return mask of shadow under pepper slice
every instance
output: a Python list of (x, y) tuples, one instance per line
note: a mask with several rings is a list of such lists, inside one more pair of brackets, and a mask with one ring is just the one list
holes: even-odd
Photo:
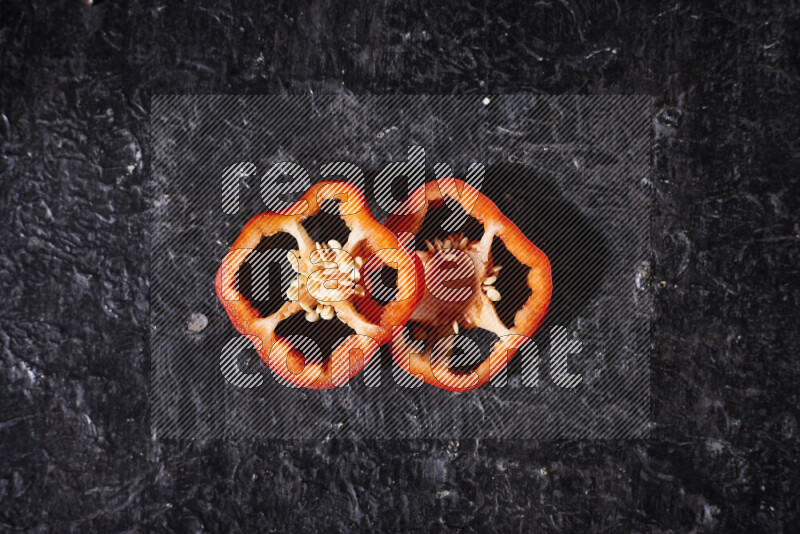
[[(504, 216), (496, 205), (473, 187), (456, 178), (444, 178), (425, 184), (413, 191), (390, 215), (384, 224), (406, 244), (421, 228), (427, 212), (444, 206), (446, 197), (456, 201), (461, 208), (483, 225), (484, 235), (477, 241), (470, 241), (461, 234), (426, 242), (427, 250), (416, 252), (425, 266), (425, 287), (419, 290), (425, 294), (409, 320), (423, 324), (427, 329), (426, 342), (422, 353), (415, 352), (401, 327), (394, 331), (391, 347), (393, 359), (403, 370), (425, 382), (450, 391), (461, 392), (473, 390), (485, 384), (505, 367), (516, 352), (538, 329), (546, 316), (552, 293), (552, 283), (550, 263), (546, 255), (529, 240), (514, 223)], [(500, 319), (493, 304), (502, 297), (493, 285), (500, 273), (501, 267), (493, 265), (491, 248), (494, 237), (498, 237), (513, 256), (529, 270), (525, 281), (532, 294), (516, 313), (511, 328), (506, 327)], [(450, 367), (455, 337), (461, 329), (484, 328), (501, 338), (494, 345), (488, 358), (470, 372), (462, 372)], [(461, 289), (467, 290), (466, 297), (454, 287), (443, 289), (448, 270), (463, 274), (466, 280)]]
[[(416, 288), (417, 280), (423, 281), (422, 263), (414, 254), (398, 243), (398, 239), (372, 216), (363, 194), (356, 186), (345, 182), (325, 181), (314, 185), (296, 202), (284, 210), (258, 214), (246, 224), (219, 267), (215, 282), (217, 295), (235, 328), (252, 341), (260, 357), (277, 376), (293, 385), (313, 389), (328, 389), (341, 386), (360, 372), (368, 363), (379, 347), (391, 338), (392, 327), (405, 324), (422, 295)], [(286, 294), (288, 300), (273, 314), (264, 318), (237, 288), (237, 272), (262, 239), (284, 231), (296, 239), (299, 249), (288, 252), (288, 260), (296, 274)], [(280, 322), (297, 313), (303, 313), (309, 322), (337, 318), (354, 330), (355, 334), (348, 337), (334, 349), (329, 359), (320, 361), (307, 358), (287, 339), (274, 333)], [(315, 243), (302, 225), (303, 221), (319, 213), (323, 200), (339, 200), (338, 213), (350, 231), (347, 242)], [(383, 307), (374, 302), (363, 284), (361, 271), (366, 261), (375, 266), (389, 266), (397, 269), (397, 296)]]

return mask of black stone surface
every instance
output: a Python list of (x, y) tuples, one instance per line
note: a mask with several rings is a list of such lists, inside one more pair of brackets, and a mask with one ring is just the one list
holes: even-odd
[[(2, 350), (0, 409), (0, 530), (33, 532), (450, 530), (487, 531), (732, 531), (797, 532), (800, 522), (797, 306), (800, 300), (800, 181), (798, 43), (800, 12), (796, 2), (632, 3), (558, 1), (423, 5), (417, 2), (287, 2), (262, 5), (258, 2), (102, 2), (9, 0), (0, 4), (0, 342)], [(611, 442), (355, 442), (157, 442), (151, 439), (148, 416), (148, 114), (150, 96), (159, 93), (306, 93), (344, 90), (359, 93), (648, 93), (654, 102), (653, 284), (655, 295), (652, 366), (653, 429), (648, 440)]]

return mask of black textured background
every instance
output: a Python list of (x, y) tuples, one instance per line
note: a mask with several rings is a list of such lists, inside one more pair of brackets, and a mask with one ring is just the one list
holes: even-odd
[[(259, 2), (185, 2), (175, 7), (153, 2), (104, 2), (90, 8), (77, 0), (5, 1), (0, 6), (0, 262), (2, 370), (0, 425), (0, 531), (220, 531), (404, 530), (599, 531), (797, 531), (800, 521), (797, 306), (800, 300), (800, 191), (797, 64), (800, 11), (796, 2), (708, 2), (704, 8), (681, 3), (546, 1), (425, 5), (417, 2), (287, 2), (262, 6)], [(150, 96), (159, 93), (306, 93), (347, 90), (356, 93), (646, 93), (654, 96), (654, 316), (652, 369), (653, 431), (647, 441), (583, 442), (153, 442), (148, 421), (148, 161)]]

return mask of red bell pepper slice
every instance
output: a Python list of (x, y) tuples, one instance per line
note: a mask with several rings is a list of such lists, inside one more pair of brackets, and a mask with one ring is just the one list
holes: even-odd
[[(420, 186), (392, 212), (384, 224), (405, 242), (421, 228), (428, 210), (443, 207), (445, 196), (456, 201), (471, 216), (483, 225), (484, 233), (480, 240), (471, 242), (462, 235), (446, 237), (443, 242), (437, 238), (434, 243), (426, 242), (428, 250), (416, 252), (425, 265), (425, 287), (418, 287), (424, 295), (409, 321), (422, 323), (431, 331), (423, 353), (417, 353), (411, 348), (402, 328), (395, 329), (391, 346), (393, 359), (402, 369), (432, 385), (455, 392), (470, 391), (482, 386), (504, 368), (516, 352), (540, 327), (548, 310), (552, 293), (551, 267), (547, 256), (528, 239), (517, 226), (506, 217), (492, 201), (468, 184), (455, 178), (444, 178)], [(513, 256), (529, 269), (525, 281), (532, 294), (516, 313), (513, 325), (509, 328), (502, 323), (493, 304), (501, 297), (493, 285), (501, 268), (493, 265), (491, 247), (494, 237), (498, 237)], [(450, 368), (454, 332), (477, 327), (488, 330), (500, 337), (488, 358), (472, 372), (464, 373)], [(452, 299), (442, 298), (442, 281), (446, 276), (444, 265), (448, 257), (468, 280), (469, 295), (464, 299), (451, 290)]]
[[(216, 293), (234, 327), (252, 341), (260, 357), (279, 377), (293, 385), (313, 389), (328, 389), (341, 386), (360, 372), (368, 363), (379, 347), (390, 339), (393, 327), (405, 324), (422, 295), (415, 287), (423, 278), (422, 264), (416, 255), (398, 243), (397, 238), (373, 217), (362, 192), (355, 186), (346, 182), (326, 181), (315, 184), (296, 202), (284, 210), (257, 214), (244, 227), (219, 267), (215, 281)], [(296, 239), (300, 248), (288, 254), (297, 276), (287, 292), (288, 299), (277, 312), (265, 317), (240, 293), (236, 282), (238, 270), (262, 239), (280, 232), (286, 232)], [(313, 361), (305, 356), (288, 340), (274, 333), (278, 323), (301, 311), (310, 322), (336, 317), (354, 330), (356, 335), (350, 336), (335, 348), (328, 360)], [(321, 201), (339, 199), (339, 215), (351, 231), (346, 242), (315, 243), (302, 225), (303, 221), (319, 213)], [(367, 259), (374, 266), (389, 265), (397, 270), (397, 295), (393, 301), (381, 306), (373, 301), (369, 291), (361, 284), (362, 268)]]

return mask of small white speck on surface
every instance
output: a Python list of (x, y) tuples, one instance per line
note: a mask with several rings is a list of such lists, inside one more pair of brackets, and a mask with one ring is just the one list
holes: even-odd
[(482, 103), (485, 107), (486, 106), (491, 102), (491, 99), (488, 97), (484, 97), (483, 101), (482, 99)]
[(199, 333), (207, 327), (208, 323), (208, 319), (204, 314), (200, 313), (192, 313), (189, 318), (187, 322), (186, 327), (187, 331), (191, 333)]

